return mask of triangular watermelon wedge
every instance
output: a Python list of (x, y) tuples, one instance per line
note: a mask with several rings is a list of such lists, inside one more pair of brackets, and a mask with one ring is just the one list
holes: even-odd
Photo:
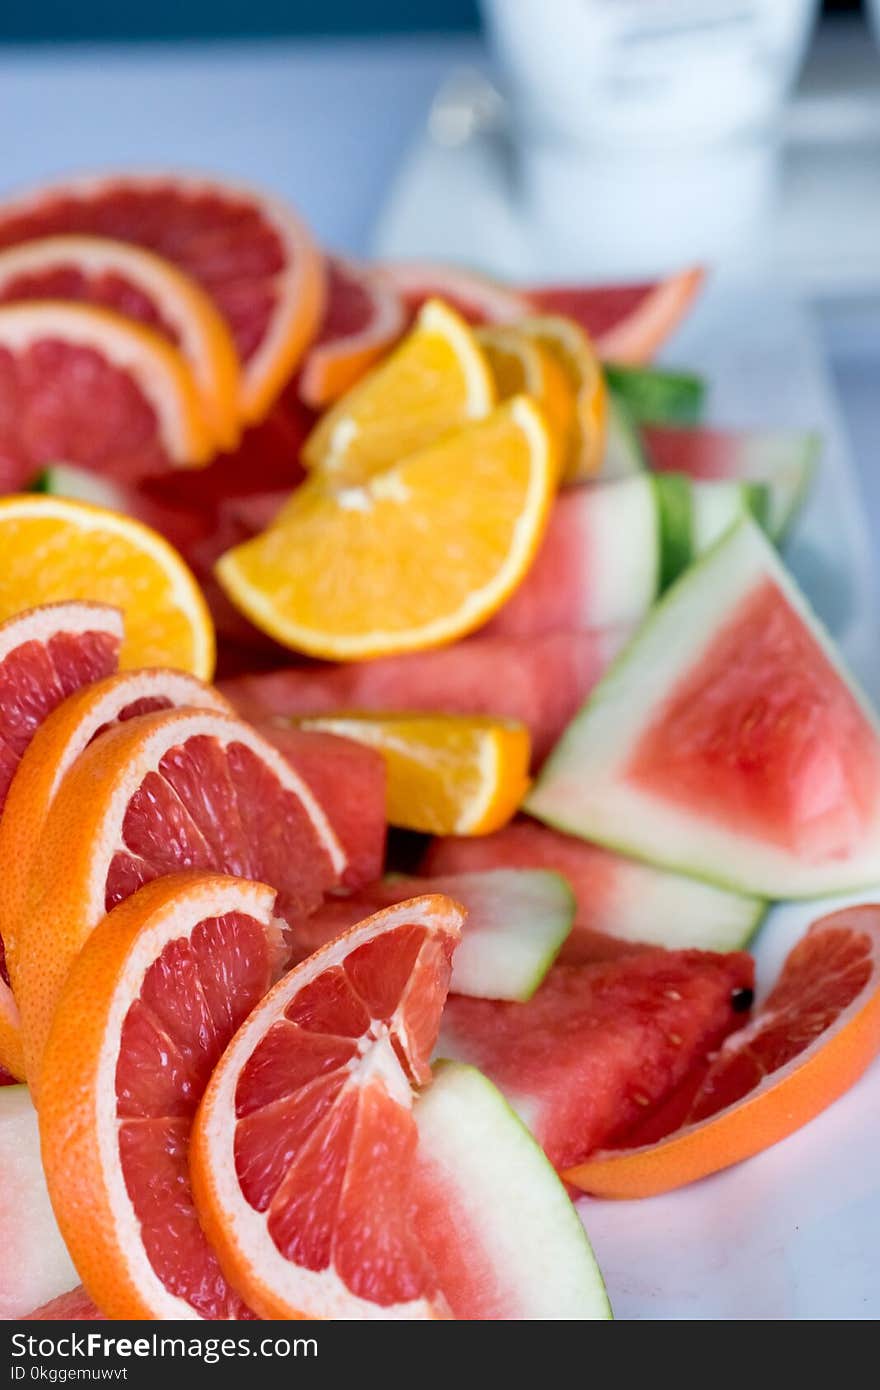
[(554, 750), (525, 805), (533, 815), (559, 828), (663, 866), (768, 898), (810, 897), (880, 883), (880, 731), (874, 711), (843, 669), (833, 645), (757, 524), (747, 519), (734, 528), (674, 585), (600, 684)]

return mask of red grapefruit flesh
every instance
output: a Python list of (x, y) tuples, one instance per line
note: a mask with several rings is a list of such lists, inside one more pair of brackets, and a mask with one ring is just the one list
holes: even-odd
[(753, 934), (764, 915), (766, 905), (760, 900), (728, 892), (683, 876), (659, 870), (523, 817), (487, 837), (451, 837), (434, 839), (427, 851), (420, 869), (433, 881), (435, 876), (468, 875), (495, 869), (546, 869), (562, 875), (575, 895), (575, 921), (559, 955), (562, 962), (584, 963), (658, 945), (671, 949), (693, 947), (721, 951), (742, 947)]
[(568, 1169), (633, 1128), (651, 1108), (661, 1105), (745, 1018), (738, 1005), (750, 1002), (754, 967), (747, 954), (649, 951), (600, 965), (556, 965), (531, 1000), (525, 1003), (503, 1003), (451, 995), (444, 1012), (436, 1054), (475, 1065), (502, 1091), (558, 1169)]
[(638, 365), (649, 361), (690, 309), (703, 281), (703, 270), (696, 268), (673, 275), (663, 280), (631, 284), (599, 286), (547, 286), (531, 289), (529, 295), (541, 312), (562, 315), (573, 319), (585, 329), (600, 354), (610, 361)]
[[(362, 744), (330, 734), (306, 731), (266, 721), (258, 727), (263, 736), (278, 749), (324, 809), (345, 855), (346, 863), (341, 882), (348, 890), (357, 890), (375, 881), (381, 874), (385, 856), (387, 767), (382, 754)], [(352, 918), (348, 926), (360, 919)]]
[(347, 665), (290, 668), (268, 674), (242, 677), (222, 684), (223, 692), (246, 718), (318, 715), (350, 710), (492, 715), (524, 723), (530, 731), (535, 760), (541, 762), (626, 638), (625, 630), (553, 634), (530, 640), (479, 636), (446, 648)]
[(21, 1315), (21, 1320), (104, 1320), (104, 1316), (91, 1300), (83, 1288), (80, 1286), (60, 1296), (26, 1314)]
[(323, 320), (302, 364), (298, 385), (300, 398), (312, 409), (323, 409), (350, 388), (406, 330), (408, 319), (400, 298), (392, 286), (368, 269), (336, 257), (328, 259), (326, 299)]
[(662, 1108), (619, 1139), (614, 1148), (594, 1155), (588, 1162), (565, 1175), (582, 1189), (601, 1195), (631, 1197), (652, 1195), (679, 1187), (756, 1154), (805, 1125), (853, 1085), (880, 1050), (880, 907), (865, 905), (842, 910), (816, 922), (789, 954), (777, 983), (745, 1028), (729, 1037), (707, 1069)]

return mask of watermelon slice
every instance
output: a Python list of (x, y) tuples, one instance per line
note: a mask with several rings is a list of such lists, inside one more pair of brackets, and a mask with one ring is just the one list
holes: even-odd
[(621, 1138), (706, 1063), (725, 1037), (745, 1020), (752, 996), (753, 964), (749, 955), (650, 951), (597, 965), (555, 965), (530, 1002), (504, 1003), (449, 995), (435, 1055), (475, 1065), (498, 1086), (558, 1169), (570, 1168), (594, 1151)]
[(278, 749), (309, 788), (324, 811), (346, 854), (348, 862), (343, 879), (343, 887), (354, 891), (374, 882), (381, 874), (384, 862), (386, 837), (386, 764), (382, 754), (360, 743), (328, 733), (309, 731), (271, 721), (259, 724), (259, 731)]
[(746, 517), (752, 517), (766, 527), (769, 510), (769, 492), (764, 484), (734, 481), (708, 481), (694, 480), (683, 474), (665, 473), (654, 475), (654, 483), (658, 490), (662, 547), (660, 588), (665, 589), (698, 557), (718, 541), (731, 526)]
[(525, 581), (483, 631), (511, 637), (526, 638), (555, 631), (579, 631), (640, 622), (658, 593), (661, 556), (655, 479), (645, 473), (615, 482), (589, 484), (566, 490), (555, 500), (544, 539)]
[(0, 1230), (2, 1234), (2, 1258), (0, 1262), (0, 1320), (22, 1318), (32, 1309), (63, 1293), (77, 1283), (77, 1276), (57, 1226), (47, 1192), (41, 1160), (37, 1116), (27, 1088), (21, 1085), (0, 1087)]
[(582, 963), (644, 946), (662, 946), (672, 949), (695, 947), (719, 952), (742, 948), (754, 933), (767, 910), (762, 900), (723, 891), (708, 884), (646, 865), (560, 832), (523, 816), (501, 830), (484, 837), (450, 837), (433, 839), (420, 866), (423, 874), (451, 883), (455, 876), (472, 877), (493, 869), (549, 869), (565, 877), (575, 897), (574, 924), (563, 945), (559, 960)]
[(440, 1285), (454, 1316), (478, 1320), (581, 1320), (610, 1318), (611, 1310), (600, 1273), (581, 1222), (557, 1176), (537, 1144), (491, 1082), (474, 1068), (446, 1062), (435, 1066), (432, 1082), (420, 1095), (412, 1109), (419, 1140), (414, 1162), (415, 1226), (419, 1241), (440, 1276)]
[(766, 526), (770, 537), (779, 543), (789, 529), (807, 493), (821, 447), (818, 434), (789, 431), (736, 432), (713, 429), (690, 429), (648, 425), (641, 431), (651, 467), (658, 472), (686, 474), (694, 479), (751, 482), (766, 485), (769, 493)]
[(561, 875), (544, 869), (498, 868), (485, 872), (459, 873), (433, 878), (430, 883), (415, 877), (393, 876), (349, 898), (331, 898), (299, 929), (297, 939), (308, 954), (378, 910), (430, 892), (445, 893), (468, 911), (465, 927), (454, 957), (451, 988), (461, 994), (490, 999), (525, 1000), (533, 994), (548, 971), (572, 927), (574, 899), (571, 889)]
[(611, 392), (608, 399), (605, 451), (598, 477), (600, 481), (614, 481), (630, 477), (647, 469), (648, 461), (637, 423), (624, 401)]
[(541, 312), (573, 318), (587, 331), (601, 357), (613, 362), (640, 365), (650, 360), (689, 310), (702, 284), (704, 272), (699, 268), (692, 268), (658, 281), (633, 284), (592, 286), (548, 286), (532, 288), (528, 293)]
[(606, 363), (604, 369), (607, 382), (612, 394), (626, 406), (632, 418), (640, 425), (654, 423), (664, 425), (697, 425), (702, 417), (706, 394), (706, 381), (694, 373), (657, 368), (626, 367), (618, 364)]
[(518, 721), (529, 727), (536, 762), (543, 759), (628, 636), (628, 628), (597, 632), (555, 633), (529, 641), (502, 637), (477, 637), (446, 648), (352, 664), (292, 667), (266, 674), (239, 677), (222, 683), (220, 688), (246, 718), (257, 721), (272, 716), (307, 716), (354, 710), (386, 712), (413, 711), (493, 715)]
[(832, 644), (766, 538), (752, 521), (741, 522), (672, 588), (558, 744), (526, 803), (531, 813), (556, 826), (661, 865), (768, 898), (807, 897), (875, 885), (880, 877), (880, 739), (876, 715), (842, 668)]

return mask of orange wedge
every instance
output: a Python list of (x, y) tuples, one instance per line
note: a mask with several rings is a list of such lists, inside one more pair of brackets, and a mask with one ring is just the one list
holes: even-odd
[(544, 316), (518, 321), (517, 331), (550, 353), (565, 373), (575, 397), (575, 405), (563, 458), (562, 475), (564, 482), (578, 482), (596, 475), (603, 461), (607, 424), (607, 388), (599, 360), (587, 335), (574, 321), (562, 317)]
[(542, 408), (560, 444), (560, 451), (568, 446), (575, 423), (575, 393), (567, 371), (555, 353), (544, 343), (528, 337), (514, 325), (485, 326), (475, 330), (475, 336), (489, 363), (499, 400), (505, 400), (522, 393), (532, 396)]
[(179, 555), (158, 533), (123, 514), (58, 497), (32, 494), (0, 498), (0, 620), (33, 605), (76, 599), (100, 601), (123, 610), (126, 632), (120, 662), (124, 667), (168, 666), (186, 670), (206, 680), (213, 672), (215, 647), (212, 620), (199, 586)]
[(360, 659), (440, 645), (479, 627), (496, 611), (525, 575), (543, 535), (558, 469), (556, 447), (544, 416), (529, 398), (521, 396), (498, 408), (489, 418), (449, 436), (359, 485), (332, 488), (317, 474), (296, 491), (269, 530), (222, 555), (215, 572), (230, 599), (256, 626), (289, 647), (329, 659)]
[(456, 312), (440, 301), (431, 300), (422, 308), (413, 327), (389, 357), (368, 374), (324, 415), (304, 445), (302, 456), (306, 465), (346, 483), (362, 482), (467, 422), (483, 419), (493, 407), (495, 396), (491, 372), (472, 330)]
[(218, 449), (234, 449), (239, 437), (237, 406), (239, 371), (234, 341), (225, 322), (207, 293), (190, 277), (164, 259), (139, 247), (100, 237), (66, 235), (46, 238), (12, 247), (0, 252), (0, 303), (43, 300), (79, 301), (114, 310), (161, 333), (179, 348), (192, 373), (202, 401), (203, 411)]
[(343, 714), (304, 720), (302, 727), (331, 733), (369, 745), (384, 754), (388, 773), (387, 813), (390, 824), (431, 834), (482, 835), (502, 827), (512, 818), (526, 793), (531, 752), (529, 732), (522, 724), (487, 717), (432, 714)]

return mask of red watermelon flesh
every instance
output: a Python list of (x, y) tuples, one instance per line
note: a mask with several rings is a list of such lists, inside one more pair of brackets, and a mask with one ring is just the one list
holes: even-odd
[(506, 1003), (450, 995), (444, 1012), (436, 1055), (473, 1064), (498, 1086), (534, 1134), (555, 1166), (561, 1171), (582, 1161), (593, 1151), (618, 1141), (683, 1085), (694, 1069), (701, 1069), (726, 1036), (746, 1020), (753, 983), (753, 961), (745, 953), (667, 952), (656, 950), (592, 965), (556, 965), (528, 1003)]
[(257, 721), (275, 715), (297, 717), (347, 711), (414, 711), (494, 715), (523, 722), (530, 730), (536, 763), (545, 757), (625, 640), (626, 631), (609, 630), (578, 633), (556, 632), (529, 641), (502, 637), (478, 637), (441, 649), (345, 665), (303, 666), (221, 682), (221, 689), (245, 717)]
[(386, 765), (381, 753), (357, 742), (322, 732), (308, 732), (269, 721), (258, 724), (259, 732), (279, 750), (308, 786), (325, 812), (345, 852), (348, 860), (342, 886), (355, 891), (375, 882), (381, 875), (384, 863), (386, 834)]
[(66, 1294), (61, 1295), (31, 1312), (22, 1316), (22, 1320), (106, 1320), (81, 1285)]

